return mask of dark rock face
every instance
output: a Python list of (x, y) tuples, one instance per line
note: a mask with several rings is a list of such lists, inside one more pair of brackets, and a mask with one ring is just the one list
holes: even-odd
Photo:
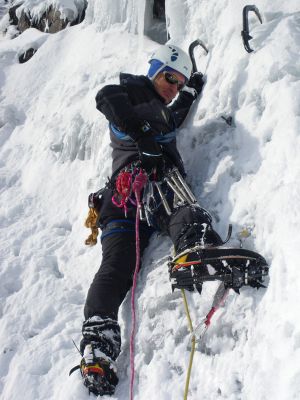
[(31, 25), (29, 17), (23, 12), (22, 12), (21, 16), (16, 25), (17, 25), (18, 29), (21, 33), (27, 29), (31, 27)]
[(28, 61), (36, 52), (37, 50), (33, 48), (29, 48), (31, 49), (25, 50), (27, 51), (19, 56), (19, 61), (20, 63), (24, 63)]
[(13, 25), (18, 25), (18, 19), (16, 15), (16, 11), (19, 6), (14, 6), (10, 8), (9, 7), (9, 12), (10, 24)]
[(167, 28), (166, 18), (165, 11), (165, 0), (146, 0), (147, 14), (147, 18), (145, 21), (144, 33), (152, 40), (157, 42), (164, 45), (169, 38), (169, 34)]
[(61, 16), (59, 11), (54, 9), (50, 8), (46, 14), (45, 19), (40, 20), (41, 28), (42, 30), (43, 28), (45, 32), (54, 33), (64, 29), (69, 23), (69, 21), (67, 20), (60, 19)]
[(86, 7), (87, 7), (87, 1), (85, 1), (85, 7), (75, 20), (71, 21), (62, 18), (60, 11), (50, 6), (46, 12), (39, 19), (33, 18), (28, 14), (26, 14), (23, 10), (19, 19), (17, 16), (16, 9), (21, 6), (19, 5), (10, 8), (9, 11), (10, 21), (11, 25), (16, 25), (18, 29), (21, 33), (27, 29), (31, 27), (35, 28), (43, 32), (51, 33), (55, 33), (64, 29), (69, 25), (74, 25), (78, 24), (84, 20)]
[(153, 14), (154, 18), (160, 19), (161, 20), (165, 20), (165, 0), (154, 0), (153, 7)]

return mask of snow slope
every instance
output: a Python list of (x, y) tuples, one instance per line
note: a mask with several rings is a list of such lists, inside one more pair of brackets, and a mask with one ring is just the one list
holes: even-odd
[[(85, 297), (90, 283), (101, 261), (101, 245), (88, 249), (83, 243), (88, 233), (83, 226), (89, 193), (102, 186), (110, 172), (110, 152), (106, 119), (95, 109), (94, 96), (103, 85), (116, 82), (120, 71), (142, 74), (147, 71), (147, 58), (157, 45), (143, 35), (143, 9), (145, 2), (135, 0), (97, 1), (90, 0), (85, 22), (53, 35), (31, 29), (12, 40), (4, 38), (0, 41), (0, 230), (1, 237), (0, 266), (0, 393), (3, 400), (84, 400), (89, 398), (77, 372), (68, 378), (69, 369), (78, 363), (80, 358), (72, 342), (79, 343)], [(295, 400), (300, 398), (300, 279), (298, 269), (299, 251), (300, 149), (299, 129), (300, 117), (300, 13), (298, 1), (255, 1), (264, 18), (262, 26), (251, 16), (252, 47), (257, 50), (250, 55), (245, 52), (240, 38), (242, 9), (246, 1), (166, 0), (168, 27), (173, 42), (186, 49), (191, 41), (199, 36), (211, 50), (207, 58), (197, 48), (197, 65), (208, 77), (202, 98), (195, 105), (178, 136), (180, 149), (185, 160), (191, 184), (201, 204), (212, 212), (217, 230), (225, 237), (228, 223), (234, 226), (233, 244), (238, 244), (238, 234), (246, 227), (252, 236), (244, 240), (244, 246), (258, 251), (266, 257), (271, 267), (267, 290), (242, 289), (239, 297), (231, 292), (224, 310), (218, 312), (204, 342), (198, 346), (191, 379), (189, 399)], [(167, 259), (172, 247), (168, 239), (154, 237), (145, 256), (137, 290), (138, 326), (136, 341), (136, 369), (135, 399), (145, 400), (182, 400), (189, 355), (189, 336), (180, 293), (171, 293), (167, 270)], [(123, 339), (122, 352), (118, 360), (120, 383), (112, 399), (128, 400), (130, 307), (128, 297), (120, 312)], [(194, 322), (199, 321), (209, 309), (216, 284), (206, 284), (202, 295), (188, 294)], [(26, 64), (18, 64), (18, 55), (34, 44), (40, 49)], [(234, 126), (229, 127), (220, 116), (234, 116)]]

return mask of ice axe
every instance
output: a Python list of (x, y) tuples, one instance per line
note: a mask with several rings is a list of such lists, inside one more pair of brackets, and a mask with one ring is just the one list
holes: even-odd
[(200, 39), (197, 39), (191, 43), (188, 50), (189, 51), (189, 55), (192, 63), (192, 72), (198, 72), (197, 70), (197, 66), (195, 61), (194, 52), (195, 47), (200, 46), (203, 48), (207, 55), (209, 51), (205, 45)]
[[(194, 51), (195, 47), (200, 46), (205, 50), (205, 51), (207, 55), (209, 51), (202, 41), (199, 39), (197, 39), (191, 43), (188, 50), (189, 51), (189, 55), (192, 63), (192, 73), (198, 72), (197, 69), (197, 68), (194, 55)], [(221, 118), (223, 118), (227, 124), (231, 126), (233, 122), (233, 120), (231, 116), (227, 117), (222, 116)], [(200, 71), (199, 73), (201, 73), (203, 77), (203, 75)]]

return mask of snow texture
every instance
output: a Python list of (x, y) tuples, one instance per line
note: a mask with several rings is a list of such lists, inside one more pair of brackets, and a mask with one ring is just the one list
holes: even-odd
[[(0, 301), (0, 391), (2, 400), (86, 400), (90, 399), (77, 371), (69, 378), (68, 371), (81, 359), (71, 340), (80, 342), (85, 296), (101, 260), (101, 245), (88, 249), (83, 243), (88, 234), (83, 225), (87, 210), (87, 195), (102, 186), (111, 170), (111, 164), (107, 121), (95, 108), (95, 94), (104, 85), (118, 82), (119, 71), (142, 74), (148, 70), (147, 59), (157, 44), (143, 35), (145, 1), (131, 0), (100, 1), (90, 0), (84, 23), (52, 35), (29, 29), (13, 40), (3, 37), (0, 43)], [(300, 160), (300, 13), (298, 0), (257, 0), (256, 4), (263, 17), (263, 25), (250, 13), (253, 54), (246, 53), (241, 40), (243, 0), (166, 0), (167, 21), (171, 42), (187, 49), (190, 42), (199, 37), (210, 49), (207, 57), (196, 47), (196, 63), (207, 79), (202, 97), (194, 106), (178, 135), (178, 144), (185, 161), (191, 185), (200, 203), (213, 214), (216, 228), (225, 238), (228, 224), (233, 223), (234, 235), (231, 244), (239, 245), (239, 233), (246, 229), (251, 235), (243, 241), (246, 248), (255, 249), (267, 258), (271, 270), (267, 289), (243, 288), (239, 296), (231, 291), (225, 306), (217, 312), (203, 342), (198, 344), (191, 378), (189, 400), (295, 400), (300, 398), (300, 276), (299, 271), (300, 249)], [(137, 315), (135, 400), (182, 400), (189, 357), (190, 335), (179, 290), (171, 294), (167, 270), (167, 258), (173, 249), (169, 239), (154, 237), (145, 255), (137, 289)], [(117, 361), (120, 381), (113, 399), (128, 400), (130, 374), (129, 363), (130, 303), (128, 295), (119, 316), (123, 336), (122, 352)], [(204, 285), (203, 295), (187, 293), (195, 326), (209, 310), (216, 283)], [(19, 64), (17, 56), (34, 45), (39, 50), (26, 64)], [(40, 14), (48, 1), (25, 1), (23, 5)], [(76, 11), (77, 1), (56, 0), (57, 7)], [(235, 124), (228, 126), (221, 116), (232, 116)]]

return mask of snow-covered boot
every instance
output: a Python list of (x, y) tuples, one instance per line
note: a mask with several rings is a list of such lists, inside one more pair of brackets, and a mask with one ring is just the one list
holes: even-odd
[(206, 210), (195, 204), (194, 205), (179, 207), (172, 216), (169, 226), (169, 232), (175, 248), (175, 254), (178, 255), (183, 252), (187, 252), (196, 246), (209, 247), (214, 246), (220, 246), (224, 243), (212, 226), (212, 219), (210, 215)]
[(118, 382), (117, 371), (114, 362), (110, 359), (102, 355), (94, 344), (91, 343), (85, 346), (83, 357), (80, 363), (80, 369), (83, 379), (84, 384), (89, 390), (96, 395), (110, 395), (114, 394), (116, 386)]
[(115, 361), (120, 352), (121, 341), (120, 334), (120, 328), (116, 320), (108, 318), (102, 318), (98, 316), (94, 316), (84, 322), (82, 330), (83, 338), (80, 344), (80, 351), (83, 357), (80, 364), (80, 368), (84, 383), (88, 390), (96, 395), (112, 395), (118, 382), (117, 371)]

